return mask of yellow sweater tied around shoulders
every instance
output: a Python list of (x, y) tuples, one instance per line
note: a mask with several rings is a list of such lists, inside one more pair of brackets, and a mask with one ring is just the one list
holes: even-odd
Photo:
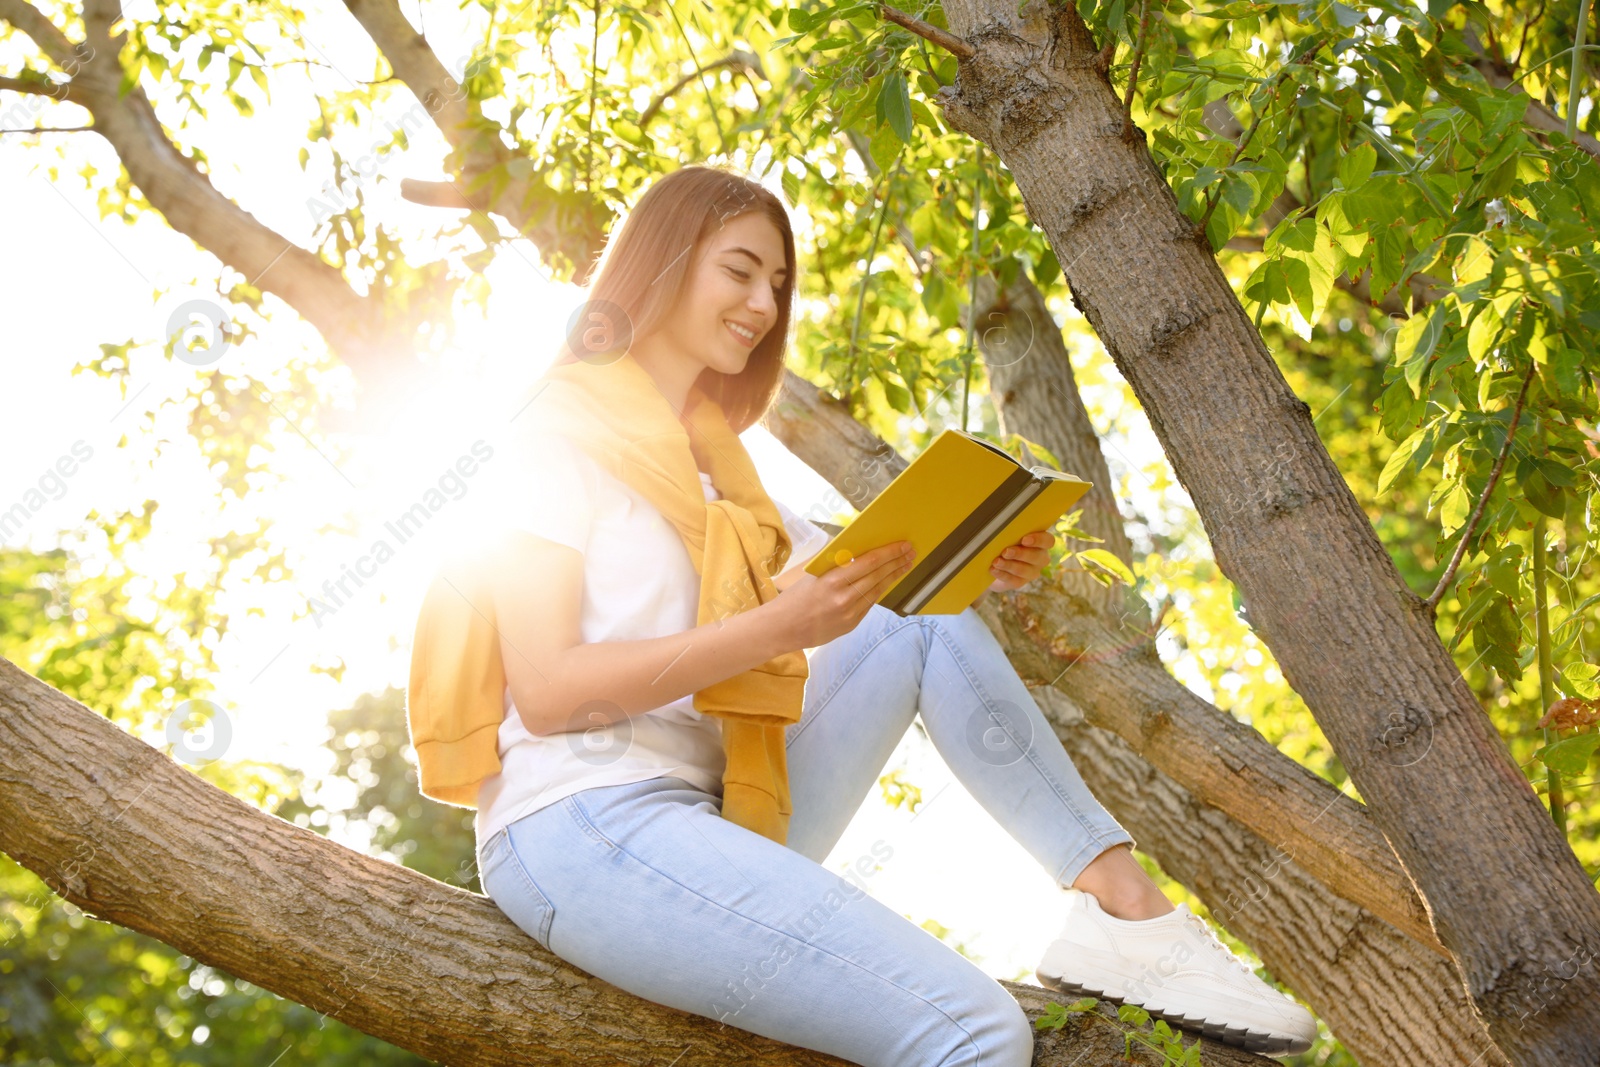
[[(700, 577), (699, 626), (767, 602), (779, 594), (770, 576), (784, 567), (792, 547), (780, 514), (764, 489), (747, 452), (718, 403), (695, 387), (684, 417), (693, 428), (719, 500), (707, 502), (688, 433), (646, 370), (625, 352), (608, 363), (582, 361), (552, 366), (538, 382), (535, 405), (523, 414), (571, 440), (602, 467), (646, 498), (677, 530)], [(411, 656), (407, 714), (424, 796), (463, 807), (475, 807), (481, 780), (499, 772), (498, 731), (503, 718), (505, 679), (493, 601), (495, 566), (486, 555), (442, 568), (428, 589), (417, 622)], [(808, 665), (802, 650), (793, 650), (694, 693), (695, 710), (720, 719), (726, 759), (721, 815), (783, 845), (791, 812), (784, 728), (800, 720)]]

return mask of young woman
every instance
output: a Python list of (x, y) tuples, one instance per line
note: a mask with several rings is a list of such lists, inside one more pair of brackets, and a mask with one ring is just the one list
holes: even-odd
[[(758, 183), (727, 170), (691, 165), (655, 181), (612, 237), (562, 362), (568, 375), (609, 366), (619, 383), (642, 382), (670, 431), (628, 445), (647, 450), (685, 429), (709, 513), (730, 493), (752, 504), (724, 514), (781, 515), (784, 536), (762, 543), (780, 564), (767, 597), (700, 624), (701, 576), (678, 527), (571, 434), (541, 433), (535, 404), (517, 485), (522, 538), (493, 595), (507, 685), (498, 772), (478, 792), (478, 857), (483, 888), (512, 921), (557, 956), (638, 996), (864, 1065), (1028, 1065), (1033, 1031), (1014, 997), (965, 958), (822, 865), (916, 715), (958, 779), (1067, 892), (1067, 923), (1038, 969), (1043, 983), (1139, 1004), (1228, 1042), (1277, 1053), (1304, 1050), (1316, 1032), (1310, 1013), (1256, 977), (1185, 905), (1175, 909), (1131, 857), (1133, 839), (1092, 796), (991, 633), (970, 608), (958, 615), (901, 617), (875, 603), (911, 566), (907, 543), (887, 544), (817, 578), (801, 566), (828, 540), (818, 529), (726, 472), (748, 470), (736, 434), (759, 419), (777, 391), (787, 345), (796, 266), (791, 226), (783, 204)], [(803, 710), (781, 733), (791, 815), (774, 835), (724, 817), (725, 717), (697, 712), (694, 695), (800, 651), (810, 651), (787, 681), (803, 683)], [(1015, 589), (1040, 575), (1052, 537), (1039, 530), (995, 561), (993, 590)], [(719, 443), (700, 431), (708, 426), (709, 396), (730, 434)]]

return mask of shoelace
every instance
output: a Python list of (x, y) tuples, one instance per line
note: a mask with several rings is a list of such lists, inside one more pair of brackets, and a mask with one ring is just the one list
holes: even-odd
[(1249, 977), (1260, 980), (1253, 967), (1245, 960), (1222, 943), (1204, 920), (1196, 914), (1190, 912), (1185, 914), (1184, 919), (1202, 933), (1204, 942), (1222, 954)]

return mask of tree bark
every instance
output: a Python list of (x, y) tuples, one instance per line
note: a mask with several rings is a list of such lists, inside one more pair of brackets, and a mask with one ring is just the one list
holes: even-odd
[(1591, 1063), (1600, 1057), (1600, 1017), (1591, 1008), (1600, 986), (1600, 898), (1441, 643), (1421, 597), (1407, 588), (1312, 427), (1309, 407), (1291, 391), (1193, 223), (1183, 215), (1144, 143), (1121, 141), (1121, 103), (1095, 62), (1097, 49), (1074, 6), (977, 0), (953, 0), (945, 6), (951, 28), (977, 50), (939, 97), (948, 122), (996, 150), (1059, 258), (1073, 295), (1139, 400), (1208, 531), (1218, 564), (1240, 589), (1251, 620), (1315, 715), (1429, 908), (1434, 930), (1456, 960), (1472, 1003), (1498, 1045), (1516, 1064)]
[[(381, 1039), (452, 1067), (644, 1064), (708, 1067), (730, 1063), (793, 1067), (846, 1062), (635, 997), (560, 960), (522, 932), (487, 898), (353, 851), (306, 829), (260, 811), (221, 790), (6, 660), (0, 658), (0, 848), (71, 903), (93, 916), (155, 937), (200, 961), (322, 1012)], [(1034, 1063), (1044, 1066), (1111, 1062), (1122, 1054), (1124, 1027), (1106, 1017), (1078, 1015), (1057, 1035), (1039, 1035)], [(1274, 1064), (1273, 1060), (1206, 1042), (1203, 1063), (1232, 1067)], [(1040, 987), (1003, 982), (1032, 1019), (1060, 997)], [(1161, 1057), (1142, 1053), (1134, 1062), (1158, 1067)]]

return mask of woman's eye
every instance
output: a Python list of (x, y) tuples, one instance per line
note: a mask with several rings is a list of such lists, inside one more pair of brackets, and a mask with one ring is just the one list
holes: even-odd
[(743, 271), (732, 268), (728, 268), (729, 271), (741, 280), (748, 280), (750, 276), (748, 272)]

